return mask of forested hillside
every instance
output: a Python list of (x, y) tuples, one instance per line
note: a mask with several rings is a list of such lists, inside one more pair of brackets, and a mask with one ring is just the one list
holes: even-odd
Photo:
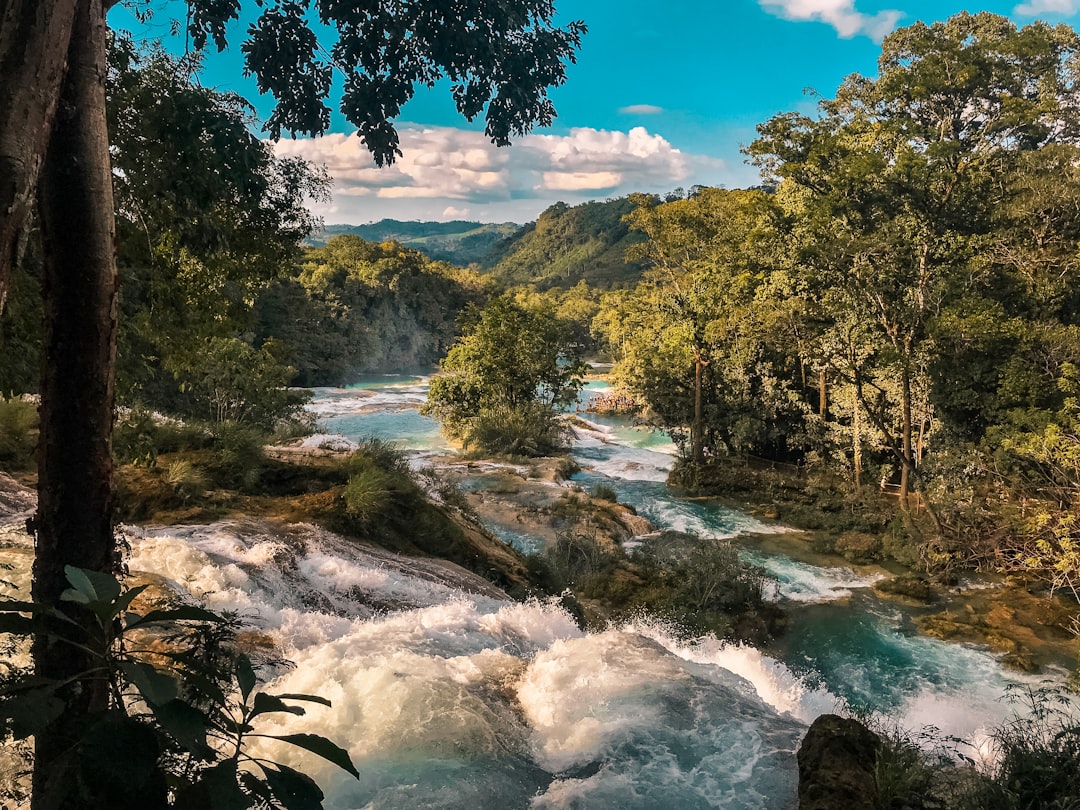
[(354, 381), (357, 374), (432, 367), (439, 362), (457, 335), (456, 319), (469, 303), (482, 303), (494, 285), (480, 274), (428, 259), (422, 253), (393, 242), (366, 242), (356, 236), (340, 236), (330, 239), (324, 247), (309, 249), (296, 276), (279, 280), (262, 294), (256, 303), (256, 336), (258, 344), (277, 343), (296, 372), (294, 383), (300, 385), (340, 385)]
[(624, 218), (635, 206), (628, 197), (602, 202), (590, 202), (572, 207), (559, 202), (543, 212), (535, 223), (530, 223), (495, 248), (484, 264), (484, 269), (505, 286), (535, 284), (540, 290), (556, 287), (568, 289), (583, 280), (593, 288), (628, 287), (640, 277), (642, 265), (626, 258), (627, 247), (642, 241), (641, 235), (631, 231)]

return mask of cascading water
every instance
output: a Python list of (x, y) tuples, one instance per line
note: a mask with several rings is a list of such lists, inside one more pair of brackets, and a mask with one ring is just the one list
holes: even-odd
[[(789, 600), (795, 626), (780, 661), (753, 648), (704, 639), (686, 642), (661, 624), (644, 619), (586, 634), (555, 603), (515, 603), (487, 582), (454, 566), (366, 549), (318, 528), (245, 520), (187, 527), (129, 528), (132, 570), (152, 571), (216, 610), (236, 610), (246, 617), (294, 666), (274, 672), (270, 691), (317, 694), (332, 700), (333, 708), (312, 705), (304, 717), (288, 717), (268, 733), (316, 731), (348, 748), (362, 775), (359, 781), (296, 749), (273, 750), (273, 757), (313, 774), (327, 792), (327, 806), (339, 810), (437, 808), (787, 808), (796, 806), (795, 750), (807, 724), (842, 698), (881, 708), (910, 728), (931, 722), (944, 732), (977, 741), (981, 731), (1007, 714), (998, 700), (1011, 679), (986, 652), (913, 636), (899, 610), (879, 602), (866, 592), (872, 578), (847, 569), (821, 569), (778, 555), (746, 552), (780, 579), (780, 598)], [(611, 420), (596, 420), (578, 434), (575, 453), (585, 470), (575, 481), (585, 486), (605, 483), (659, 526), (723, 537), (774, 530), (746, 515), (707, 502), (674, 499), (662, 484), (672, 457), (662, 438)], [(416, 414), (425, 381), (388, 379), (355, 390), (317, 390), (313, 407), (325, 430), (355, 439), (372, 435), (404, 442), (418, 461), (446, 449), (434, 424)], [(29, 556), (14, 513), (0, 530), (5, 559)]]

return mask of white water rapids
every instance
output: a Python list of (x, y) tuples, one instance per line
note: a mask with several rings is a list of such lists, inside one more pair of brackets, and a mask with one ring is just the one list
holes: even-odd
[[(456, 567), (366, 550), (313, 526), (277, 527), (247, 519), (201, 526), (127, 529), (132, 548), (130, 569), (154, 572), (214, 610), (239, 610), (295, 665), (274, 675), (269, 692), (318, 694), (333, 701), (264, 731), (321, 733), (348, 749), (361, 774), (359, 781), (304, 753), (282, 747), (268, 753), (315, 776), (335, 810), (439, 808), (469, 810), (758, 808), (776, 810), (796, 807), (796, 748), (805, 728), (817, 715), (836, 709), (838, 697), (864, 697), (912, 728), (927, 723), (973, 742), (1008, 712), (998, 701), (1011, 679), (986, 652), (914, 636), (903, 628), (903, 617), (870, 601), (811, 628), (810, 646), (785, 664), (752, 648), (703, 639), (682, 642), (663, 625), (644, 619), (588, 634), (554, 603), (515, 603), (487, 583)], [(577, 457), (586, 468), (579, 483), (605, 482), (658, 525), (726, 537), (767, 528), (747, 515), (669, 497), (660, 483), (671, 457), (659, 439), (622, 426), (598, 424), (578, 435)], [(389, 380), (347, 391), (319, 390), (313, 406), (327, 431), (354, 439), (370, 434), (399, 439), (414, 452), (417, 465), (443, 446), (436, 429), (414, 411), (425, 389), (423, 380)], [(822, 569), (774, 556), (754, 558), (777, 575), (790, 611), (809, 603), (852, 604), (872, 580), (849, 569)], [(15, 514), (0, 533), (0, 547), (24, 545)]]

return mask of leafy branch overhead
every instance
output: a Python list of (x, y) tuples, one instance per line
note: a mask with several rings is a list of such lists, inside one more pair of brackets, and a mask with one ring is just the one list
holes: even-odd
[[(275, 139), (283, 133), (316, 135), (330, 128), (330, 109), (325, 101), (331, 89), (335, 69), (345, 78), (339, 110), (355, 126), (379, 166), (391, 163), (400, 153), (398, 134), (392, 122), (419, 86), (434, 87), (439, 80), (448, 79), (457, 110), (471, 122), (485, 110), (485, 134), (497, 145), (508, 145), (512, 136), (526, 134), (534, 125), (549, 126), (556, 114), (547, 89), (564, 83), (567, 62), (572, 63), (587, 27), (578, 20), (559, 28), (552, 23), (555, 10), (551, 0), (522, 0), (514, 3), (492, 0), (447, 3), (440, 0), (365, 0), (279, 0), (269, 4), (249, 30), (243, 46), (246, 72), (257, 79), (260, 92), (273, 94), (277, 104), (265, 127)], [(202, 49), (212, 39), (219, 51), (227, 46), (227, 24), (239, 16), (241, 0), (189, 0), (189, 31), (196, 47)], [(336, 31), (336, 41), (327, 48), (313, 29), (315, 16), (322, 25)]]

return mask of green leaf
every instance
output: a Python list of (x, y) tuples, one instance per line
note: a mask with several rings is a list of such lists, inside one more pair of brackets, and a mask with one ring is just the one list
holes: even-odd
[(135, 685), (138, 690), (148, 703), (159, 706), (177, 698), (178, 694), (178, 682), (173, 676), (159, 671), (145, 662), (128, 661), (121, 664), (121, 669), (131, 683)]
[(277, 763), (272, 766), (259, 763), (268, 784), (278, 802), (287, 810), (322, 810), (323, 793), (316, 783), (307, 775)]
[(254, 696), (253, 709), (249, 719), (266, 713), (283, 712), (299, 715), (305, 714), (305, 710), (301, 707), (290, 706), (283, 701), (278, 697), (263, 692), (259, 692)]
[(81, 781), (98, 795), (111, 796), (121, 806), (130, 806), (136, 797), (145, 798), (148, 792), (143, 788), (151, 783), (158, 774), (159, 743), (154, 729), (149, 725), (115, 711), (107, 714), (84, 734), (78, 744)]
[(185, 606), (180, 608), (165, 610), (154, 610), (127, 624), (131, 628), (157, 622), (196, 621), (218, 623), (227, 621), (224, 617), (212, 612), (196, 606)]
[(240, 654), (237, 659), (236, 664), (236, 674), (237, 682), (241, 691), (242, 698), (245, 704), (257, 681), (255, 673), (248, 655)]
[(56, 684), (50, 683), (23, 689), (14, 690), (0, 702), (0, 729), (8, 730), (15, 739), (23, 739), (38, 733), (45, 728), (63, 712), (65, 703), (55, 696)]
[(197, 781), (177, 791), (174, 807), (178, 810), (246, 810), (253, 806), (253, 797), (246, 794), (240, 788), (239, 781), (244, 781), (244, 772), (238, 772), (236, 760), (228, 759), (198, 773)]
[(133, 600), (146, 589), (149, 585), (141, 585), (134, 588), (122, 592), (116, 601), (115, 606), (115, 611), (117, 615), (121, 612), (126, 610)]
[(213, 757), (213, 751), (206, 743), (206, 735), (210, 720), (202, 711), (180, 699), (174, 699), (159, 705), (151, 705), (154, 714), (164, 730), (186, 750), (191, 752), (197, 756), (209, 759)]
[(328, 707), (332, 706), (331, 701), (320, 696), (296, 693), (278, 694), (277, 697), (284, 700), (299, 700), (317, 703)]
[(274, 796), (265, 781), (249, 771), (239, 771), (239, 781), (248, 792), (261, 799), (269, 806), (273, 807), (274, 801)]
[(99, 603), (111, 603), (119, 597), (121, 592), (121, 584), (111, 575), (101, 572), (69, 566), (65, 566), (65, 575), (73, 589), (65, 590), (60, 599), (77, 602), (82, 604)]
[(274, 739), (281, 740), (311, 752), (329, 761), (358, 778), (359, 774), (352, 761), (348, 752), (326, 738), (319, 735), (302, 733), (289, 735), (267, 735)]

